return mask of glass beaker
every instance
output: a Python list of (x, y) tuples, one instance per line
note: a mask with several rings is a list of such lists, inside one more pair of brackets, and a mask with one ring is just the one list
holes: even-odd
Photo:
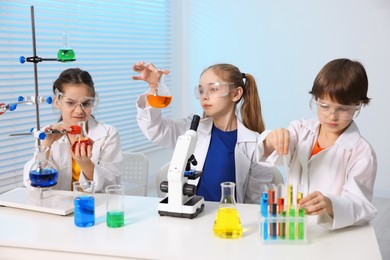
[(83, 182), (77, 181), (73, 183), (74, 208), (74, 224), (79, 227), (89, 227), (95, 225), (95, 201), (94, 197), (95, 183), (94, 181), (87, 181)]
[(50, 187), (56, 185), (58, 177), (58, 172), (51, 161), (46, 158), (46, 153), (50, 148), (42, 145), (35, 148), (35, 153), (37, 154), (37, 158), (30, 168), (29, 174), (29, 178), (31, 183), (31, 186), (41, 188)]
[(80, 149), (83, 142), (85, 145), (85, 149), (87, 150), (88, 145), (92, 145), (91, 139), (87, 137), (86, 128), (86, 122), (84, 121), (80, 121), (82, 122), (78, 122), (79, 127), (80, 125), (81, 130), (76, 131), (76, 130), (73, 126), (72, 129), (76, 132), (80, 131), (80, 134), (78, 134), (77, 133), (76, 138), (72, 146), (72, 150), (75, 154), (77, 144), (80, 144)]
[(215, 235), (222, 238), (238, 238), (242, 236), (242, 228), (238, 212), (236, 208), (235, 195), (235, 183), (231, 182), (222, 182), (221, 185), (221, 198), (217, 215), (215, 221), (213, 230)]
[(59, 61), (66, 62), (75, 61), (75, 53), (73, 49), (69, 47), (69, 33), (65, 32), (63, 32), (63, 42), (62, 47), (58, 50), (57, 55), (57, 60)]
[(124, 226), (124, 187), (121, 185), (110, 185), (105, 188), (106, 195), (107, 193), (106, 212), (106, 225), (111, 228), (116, 228)]
[(150, 87), (149, 93), (147, 95), (147, 99), (150, 106), (157, 108), (164, 108), (168, 106), (171, 102), (172, 101), (172, 97), (171, 93), (169, 89), (165, 84), (165, 74), (162, 74), (159, 82), (157, 86), (155, 87)]

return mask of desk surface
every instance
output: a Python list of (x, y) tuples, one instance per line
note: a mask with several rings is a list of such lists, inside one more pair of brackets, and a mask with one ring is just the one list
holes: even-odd
[(96, 225), (88, 228), (77, 228), (73, 222), (73, 214), (62, 216), (45, 213), (6, 207), (0, 207), (0, 255), (5, 258), (20, 259), (25, 259), (26, 255), (33, 258), (47, 259), (62, 256), (78, 256), (74, 259), (110, 259), (114, 257), (140, 259), (253, 259), (339, 259), (343, 257), (350, 259), (381, 259), (378, 243), (372, 226), (352, 227), (336, 231), (329, 231), (315, 223), (315, 218), (309, 217), (307, 229), (308, 244), (301, 245), (263, 244), (259, 235), (259, 209), (258, 205), (237, 204), (244, 233), (242, 238), (233, 240), (217, 238), (213, 233), (213, 226), (219, 203), (206, 202), (204, 211), (194, 219), (183, 219), (158, 215), (157, 208), (160, 198), (125, 196), (125, 227), (114, 229), (106, 227), (105, 218), (105, 197), (103, 193), (96, 197)]

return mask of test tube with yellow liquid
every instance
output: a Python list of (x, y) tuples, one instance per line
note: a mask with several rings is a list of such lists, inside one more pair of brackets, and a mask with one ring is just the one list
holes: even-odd
[(303, 197), (303, 187), (302, 185), (298, 185), (297, 194), (297, 202), (298, 220), (297, 229), (296, 234), (297, 232), (297, 237), (299, 240), (303, 240), (304, 238), (304, 219), (305, 213), (304, 209), (300, 207), (300, 201)]
[(221, 185), (221, 198), (218, 211), (216, 217), (213, 230), (215, 235), (221, 238), (232, 238), (230, 239), (240, 238), (242, 235), (242, 226), (240, 220), (239, 214), (236, 208), (235, 195), (235, 183), (231, 182), (222, 182)]

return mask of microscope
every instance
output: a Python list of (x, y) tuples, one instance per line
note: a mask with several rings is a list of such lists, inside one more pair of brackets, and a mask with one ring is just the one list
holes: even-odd
[(169, 194), (158, 205), (158, 213), (162, 216), (169, 216), (187, 218), (191, 219), (197, 216), (204, 208), (204, 198), (201, 196), (196, 196), (197, 186), (192, 184), (187, 184), (188, 180), (195, 180), (201, 176), (203, 172), (191, 169), (191, 165), (196, 166), (197, 163), (193, 153), (195, 149), (197, 140), (197, 130), (200, 118), (198, 115), (194, 115), (190, 128), (184, 135), (179, 136), (175, 148), (169, 167), (167, 177), (168, 181), (163, 181), (160, 185), (160, 190)]

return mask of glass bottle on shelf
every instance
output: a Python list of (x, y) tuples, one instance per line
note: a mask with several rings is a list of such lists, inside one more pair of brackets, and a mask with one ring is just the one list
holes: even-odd
[(57, 184), (58, 172), (51, 161), (46, 158), (46, 154), (50, 149), (46, 146), (40, 145), (35, 148), (35, 153), (37, 154), (37, 158), (31, 167), (29, 172), (29, 176), (31, 184), (31, 186), (40, 188), (44, 188), (53, 186)]
[(76, 134), (77, 132), (76, 138), (72, 146), (73, 153), (74, 151), (75, 153), (76, 145), (79, 144), (81, 145), (83, 143), (85, 144), (85, 148), (86, 150), (88, 145), (92, 145), (92, 142), (90, 138), (88, 138), (86, 130), (86, 122), (84, 121), (80, 121), (82, 122), (78, 122), (78, 124), (81, 129), (76, 129), (73, 127), (71, 128), (75, 130)]
[(157, 86), (155, 87), (150, 87), (149, 93), (147, 95), (147, 99), (150, 106), (157, 108), (164, 108), (168, 106), (171, 102), (172, 101), (172, 97), (171, 93), (169, 89), (165, 84), (165, 74), (162, 74), (159, 82)]
[(235, 183), (231, 182), (222, 182), (221, 185), (221, 198), (218, 211), (216, 217), (213, 230), (215, 235), (222, 238), (238, 238), (242, 236), (242, 227), (237, 209), (236, 210), (235, 193)]
[(63, 42), (62, 47), (58, 50), (57, 55), (57, 60), (59, 61), (66, 62), (75, 61), (75, 53), (73, 49), (69, 47), (69, 33), (65, 32), (63, 32)]

